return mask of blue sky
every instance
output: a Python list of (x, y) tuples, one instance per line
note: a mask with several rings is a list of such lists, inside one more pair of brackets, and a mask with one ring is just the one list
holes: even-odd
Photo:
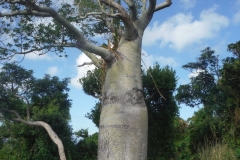
[[(189, 62), (195, 61), (195, 58), (200, 55), (200, 51), (208, 47), (212, 47), (221, 58), (232, 55), (226, 50), (229, 43), (234, 43), (240, 39), (240, 0), (233, 0), (229, 1), (223, 0), (210, 0), (206, 1), (188, 0), (172, 0), (173, 4), (170, 7), (155, 13), (154, 17), (145, 32), (143, 40), (143, 47), (142, 49), (144, 54), (143, 59), (147, 66), (151, 66), (154, 62), (158, 62), (163, 67), (167, 65), (171, 66), (176, 72), (179, 79), (178, 84), (184, 84), (189, 82), (190, 73), (182, 69), (181, 66)], [(87, 66), (78, 68), (77, 65), (90, 61), (78, 49), (67, 49), (68, 58), (60, 58), (55, 55), (50, 53), (42, 56), (38, 56), (34, 54), (28, 54), (20, 64), (26, 68), (34, 70), (34, 76), (41, 78), (45, 74), (50, 74), (61, 78), (70, 77), (71, 79), (70, 90), (69, 95), (72, 100), (72, 107), (70, 112), (72, 118), (71, 125), (73, 126), (73, 130), (76, 131), (82, 128), (89, 128), (90, 133), (94, 133), (98, 130), (89, 119), (85, 118), (85, 114), (91, 110), (97, 100), (85, 94), (82, 90), (80, 84), (76, 81), (85, 74), (88, 69), (93, 69), (93, 66)], [(180, 116), (185, 119), (191, 117), (198, 108), (191, 108), (181, 105)], [(95, 39), (102, 40), (102, 36), (97, 36)], [(14, 57), (18, 59), (21, 57)]]

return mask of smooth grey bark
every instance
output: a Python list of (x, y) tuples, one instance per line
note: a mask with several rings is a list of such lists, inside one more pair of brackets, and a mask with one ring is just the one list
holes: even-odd
[(137, 38), (136, 40), (130, 42), (124, 39), (120, 44), (118, 51), (120, 58), (110, 66), (107, 70), (102, 96), (102, 104), (99, 131), (99, 139), (98, 160), (118, 160), (122, 159), (127, 160), (145, 160), (147, 157), (147, 138), (148, 124), (147, 109), (144, 101), (142, 88), (141, 73), (141, 38)]

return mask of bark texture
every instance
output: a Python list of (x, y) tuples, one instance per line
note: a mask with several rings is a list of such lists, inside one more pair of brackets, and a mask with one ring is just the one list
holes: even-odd
[(147, 135), (148, 127), (147, 109), (143, 97), (141, 75), (141, 46), (141, 41), (139, 37), (138, 39), (131, 41), (124, 40), (121, 42), (117, 52), (120, 57), (111, 65), (107, 71), (103, 92), (103, 100), (102, 104), (100, 122), (98, 158), (100, 160), (145, 160), (147, 157)]

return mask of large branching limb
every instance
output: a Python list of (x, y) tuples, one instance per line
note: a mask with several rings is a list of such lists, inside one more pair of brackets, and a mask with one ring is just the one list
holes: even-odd
[(50, 14), (46, 13), (39, 12), (30, 10), (20, 10), (22, 11), (17, 11), (11, 12), (1, 13), (0, 11), (0, 17), (9, 16), (26, 15), (31, 15), (43, 17), (50, 17)]
[(131, 12), (131, 15), (130, 16), (132, 21), (138, 20), (137, 19), (137, 10), (135, 4), (133, 0), (124, 0), (124, 1), (128, 6)]
[(108, 63), (110, 63), (114, 60), (114, 56), (106, 49), (96, 46), (88, 42), (87, 42), (82, 33), (69, 22), (62, 16), (56, 12), (53, 8), (49, 7), (41, 6), (36, 5), (34, 2), (29, 1), (25, 1), (27, 5), (31, 7), (33, 9), (39, 12), (42, 12), (50, 14), (52, 18), (54, 18), (57, 22), (63, 26), (69, 31), (75, 35), (77, 42), (77, 48), (82, 49), (100, 56)]
[(157, 0), (149, 0), (149, 4), (147, 10), (147, 14), (148, 16), (152, 16), (154, 12), (157, 2)]
[(125, 31), (124, 35), (127, 40), (132, 40), (136, 39), (138, 35), (137, 32), (137, 31), (133, 23), (133, 22), (129, 16), (127, 12), (123, 7), (123, 6), (113, 1), (107, 0), (100, 0), (100, 2), (113, 8), (117, 9), (120, 14), (119, 13), (119, 17), (122, 21), (125, 27)]
[(141, 25), (141, 28), (144, 30), (148, 25), (149, 24), (154, 13), (155, 12), (170, 6), (172, 3), (172, 1), (170, 0), (164, 0), (166, 1), (162, 3), (157, 5), (157, 0), (149, 0), (149, 4), (147, 9), (143, 11), (138, 20), (139, 25)]
[(66, 160), (66, 158), (63, 144), (61, 140), (58, 136), (53, 130), (50, 125), (45, 122), (41, 121), (27, 121), (21, 118), (21, 116), (14, 110), (7, 110), (10, 112), (14, 114), (15, 114), (16, 118), (13, 118), (12, 120), (23, 123), (27, 125), (34, 126), (40, 126), (44, 128), (47, 132), (50, 137), (55, 144), (57, 145), (60, 158), (60, 160)]
[(90, 44), (91, 43), (78, 42), (77, 45), (79, 49), (85, 52), (85, 51), (91, 53), (92, 53), (99, 56), (107, 63), (111, 63), (113, 62), (115, 58), (114, 56), (109, 50), (102, 47), (100, 47)]
[(172, 1), (170, 0), (165, 0), (165, 2), (159, 4), (155, 4), (158, 2), (155, 0), (149, 0), (149, 4), (148, 11), (147, 9), (148, 14), (153, 14), (153, 12), (155, 12), (170, 6), (172, 3)]

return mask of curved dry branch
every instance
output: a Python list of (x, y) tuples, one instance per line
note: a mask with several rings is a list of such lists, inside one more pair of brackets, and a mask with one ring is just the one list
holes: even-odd
[(63, 144), (61, 140), (58, 136), (53, 130), (50, 125), (45, 122), (41, 121), (27, 121), (21, 118), (21, 116), (14, 110), (8, 110), (9, 112), (14, 113), (17, 118), (13, 118), (14, 121), (17, 121), (23, 123), (27, 125), (34, 126), (40, 126), (44, 128), (47, 132), (50, 137), (55, 144), (57, 145), (60, 158), (60, 160), (66, 160), (65, 151), (64, 153), (64, 148)]

